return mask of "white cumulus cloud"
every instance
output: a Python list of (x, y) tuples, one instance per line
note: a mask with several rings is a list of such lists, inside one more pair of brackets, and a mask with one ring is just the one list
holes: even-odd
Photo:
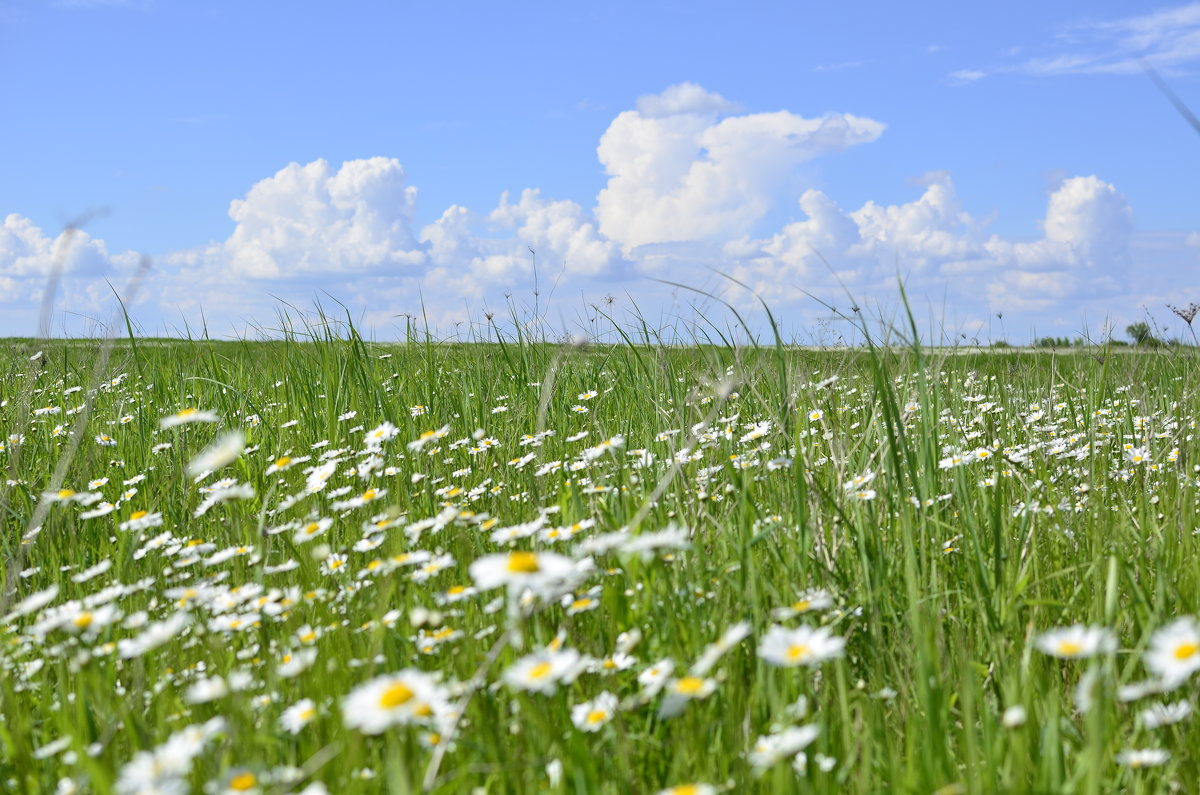
[(870, 201), (857, 211), (845, 212), (821, 191), (809, 190), (799, 200), (806, 219), (789, 224), (769, 239), (755, 240), (746, 237), (725, 246), (726, 253), (740, 262), (734, 274), (765, 296), (789, 301), (807, 292), (828, 292), (841, 285), (871, 293), (886, 292), (900, 276), (911, 280), (910, 288), (930, 288), (943, 285), (968, 302), (986, 294), (990, 310), (1043, 310), (1067, 300), (1121, 290), (1129, 267), (1133, 220), (1127, 200), (1111, 185), (1093, 176), (1068, 178), (1048, 197), (1042, 237), (1027, 242), (983, 235), (982, 224), (962, 209), (949, 174), (927, 174), (924, 194), (911, 203), (883, 206)]
[(638, 109), (619, 113), (602, 137), (596, 152), (610, 179), (597, 198), (596, 214), (601, 234), (620, 243), (627, 253), (641, 244), (720, 239), (745, 234), (773, 207), (797, 166), (815, 157), (878, 139), (885, 125), (867, 118), (833, 113), (810, 119), (785, 111), (726, 116), (734, 107), (722, 97), (691, 84), (682, 84), (638, 101)]
[(99, 276), (112, 270), (112, 260), (103, 241), (94, 239), (81, 229), (67, 230), (51, 238), (29, 219), (14, 213), (7, 216), (0, 228), (0, 261), (3, 265), (2, 272), (7, 278), (30, 277), (40, 279), (50, 274), (57, 263), (64, 275)]
[[(1177, 230), (1153, 239), (1135, 231), (1130, 205), (1116, 187), (1093, 175), (1066, 178), (1047, 196), (1044, 215), (1028, 238), (995, 235), (965, 208), (947, 172), (926, 173), (918, 197), (895, 205), (870, 201), (847, 211), (824, 191), (796, 188), (801, 163), (879, 138), (884, 124), (845, 113), (808, 118), (786, 111), (746, 114), (730, 101), (695, 84), (683, 83), (638, 100), (635, 109), (619, 113), (601, 139), (596, 153), (610, 176), (590, 212), (586, 203), (544, 196), (537, 188), (502, 194), (495, 206), (478, 211), (454, 204), (421, 228), (416, 225), (417, 193), (399, 160), (387, 157), (289, 165), (255, 184), (229, 207), (231, 230), (223, 239), (157, 256), (151, 278), (133, 309), (147, 331), (209, 328), (213, 334), (271, 326), (280, 299), (305, 309), (326, 290), (387, 337), (406, 316), (457, 325), (514, 297), (519, 312), (532, 305), (545, 317), (593, 316), (564, 306), (567, 301), (600, 302), (599, 294), (634, 292), (647, 309), (681, 313), (732, 286), (725, 273), (748, 285), (775, 307), (813, 307), (809, 294), (844, 303), (844, 288), (865, 301), (894, 299), (899, 276), (912, 296), (932, 296), (960, 308), (970, 323), (998, 312), (1058, 317), (1089, 306), (1101, 312), (1139, 296), (1167, 296), (1192, 269), (1200, 234)], [(14, 213), (0, 227), (0, 333), (30, 333), (47, 275), (57, 260), (65, 274), (58, 309), (104, 318), (112, 297), (105, 278), (119, 286), (139, 259), (132, 251), (115, 255), (84, 231), (51, 235)], [(802, 217), (772, 232), (761, 229), (767, 213), (795, 200)], [(536, 256), (539, 299), (532, 300)], [(1181, 294), (1168, 300), (1181, 305), (1191, 296)]]
[(416, 201), (416, 188), (406, 184), (406, 174), (398, 159), (378, 157), (345, 162), (337, 171), (323, 158), (302, 166), (295, 162), (253, 186), (244, 199), (233, 200), (228, 213), (237, 225), (222, 249), (228, 266), (241, 276), (270, 279), (316, 273), (367, 273), (421, 265), (425, 257), (410, 228)]
[(451, 206), (436, 222), (425, 227), (419, 238), (429, 246), (430, 259), (435, 267), (429, 274), (430, 280), (454, 285), (455, 289), (469, 295), (482, 296), (490, 286), (531, 286), (535, 255), (543, 282), (548, 286), (558, 279), (577, 277), (604, 277), (623, 263), (618, 244), (602, 237), (581, 206), (571, 201), (545, 199), (536, 189), (526, 189), (515, 203), (505, 191), (495, 209), (479, 218), (463, 207)]
[[(38, 324), (37, 314), (47, 288), (55, 286), (54, 308), (61, 314), (52, 326), (55, 332), (95, 333), (95, 322), (107, 320), (104, 310), (113, 295), (108, 280), (119, 290), (140, 259), (134, 251), (110, 254), (103, 240), (95, 239), (82, 229), (68, 229), (54, 236), (49, 235), (28, 218), (14, 213), (5, 217), (0, 225), (0, 319), (11, 323), (0, 323), (0, 334), (33, 334)], [(57, 269), (60, 279), (52, 283), (50, 275)]]

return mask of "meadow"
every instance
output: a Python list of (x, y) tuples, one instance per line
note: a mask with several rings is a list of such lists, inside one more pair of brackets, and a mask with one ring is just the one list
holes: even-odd
[(908, 345), (821, 351), (713, 340), (667, 346), (642, 326), (611, 345), (557, 344), (509, 332), (475, 344), (366, 342), (347, 326), (268, 342), (10, 341), (0, 344), (0, 538), (5, 562), (0, 653), (0, 781), (8, 793), (558, 793), (875, 792), (922, 793), (1191, 791), (1200, 777), (1200, 732), (1192, 715), (1200, 657), (1196, 350), (951, 353)]

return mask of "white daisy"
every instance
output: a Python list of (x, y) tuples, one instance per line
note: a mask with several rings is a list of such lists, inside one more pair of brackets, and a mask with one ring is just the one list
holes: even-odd
[(284, 711), (280, 719), (280, 723), (283, 729), (294, 735), (298, 733), (316, 717), (317, 713), (315, 705), (311, 699), (306, 698), (299, 701)]
[(1193, 617), (1185, 616), (1157, 630), (1150, 639), (1150, 646), (1144, 654), (1143, 658), (1147, 668), (1162, 680), (1165, 689), (1171, 689), (1180, 685), (1200, 668), (1200, 626)]
[(597, 696), (593, 701), (581, 703), (572, 708), (571, 717), (575, 727), (584, 732), (594, 732), (598, 731), (611, 720), (617, 709), (618, 700), (615, 695), (606, 691)]
[(582, 671), (585, 663), (578, 652), (572, 648), (559, 651), (543, 649), (517, 660), (503, 675), (504, 681), (513, 689), (549, 694), (553, 693), (559, 682), (571, 683)]
[(399, 672), (378, 677), (361, 685), (346, 696), (342, 704), (344, 724), (350, 728), (356, 728), (366, 734), (379, 734), (392, 725), (427, 722), (446, 707), (448, 697), (432, 675), (415, 669), (406, 669)]
[(808, 626), (801, 626), (795, 629), (788, 629), (777, 625), (770, 628), (759, 646), (759, 655), (769, 664), (787, 667), (792, 667), (801, 665), (812, 666), (843, 655), (845, 642), (843, 638), (832, 635), (828, 627), (813, 628)]
[(1096, 654), (1115, 651), (1117, 644), (1116, 636), (1109, 629), (1076, 624), (1069, 627), (1052, 629), (1038, 636), (1034, 642), (1035, 647), (1049, 655), (1064, 659), (1075, 659), (1091, 657)]

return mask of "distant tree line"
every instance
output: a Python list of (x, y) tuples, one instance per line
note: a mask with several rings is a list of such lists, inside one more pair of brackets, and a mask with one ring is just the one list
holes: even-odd
[[(1163, 339), (1154, 334), (1154, 330), (1148, 322), (1137, 322), (1126, 327), (1126, 333), (1132, 342), (1128, 342), (1124, 340), (1112, 339), (1099, 343), (1079, 337), (1072, 339), (1065, 336), (1047, 336), (1036, 339), (1031, 345), (1036, 348), (1055, 349), (1077, 347), (1092, 347), (1099, 344), (1117, 347), (1134, 346), (1148, 348), (1175, 347), (1185, 344), (1179, 337)], [(1004, 340), (998, 340), (991, 343), (992, 348), (1008, 348), (1012, 345)]]

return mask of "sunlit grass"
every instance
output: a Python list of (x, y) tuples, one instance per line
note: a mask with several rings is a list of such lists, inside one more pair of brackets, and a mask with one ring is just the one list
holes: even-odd
[[(1155, 633), (1198, 609), (1195, 357), (1187, 347), (1142, 354), (949, 355), (907, 347), (810, 352), (780, 346), (661, 345), (644, 329), (626, 329), (622, 345), (554, 345), (511, 333), (490, 344), (369, 344), (347, 328), (269, 342), (118, 344), (99, 378), (94, 344), (13, 342), (0, 352), (5, 581), (0, 778), (8, 792), (332, 791), (648, 792), (695, 783), (733, 792), (1185, 791), (1199, 776), (1196, 731), (1184, 705), (1139, 718), (1152, 705), (1193, 701), (1190, 636)], [(189, 477), (188, 464), (222, 437), (215, 473)], [(1106, 634), (1046, 634), (1076, 624)]]

